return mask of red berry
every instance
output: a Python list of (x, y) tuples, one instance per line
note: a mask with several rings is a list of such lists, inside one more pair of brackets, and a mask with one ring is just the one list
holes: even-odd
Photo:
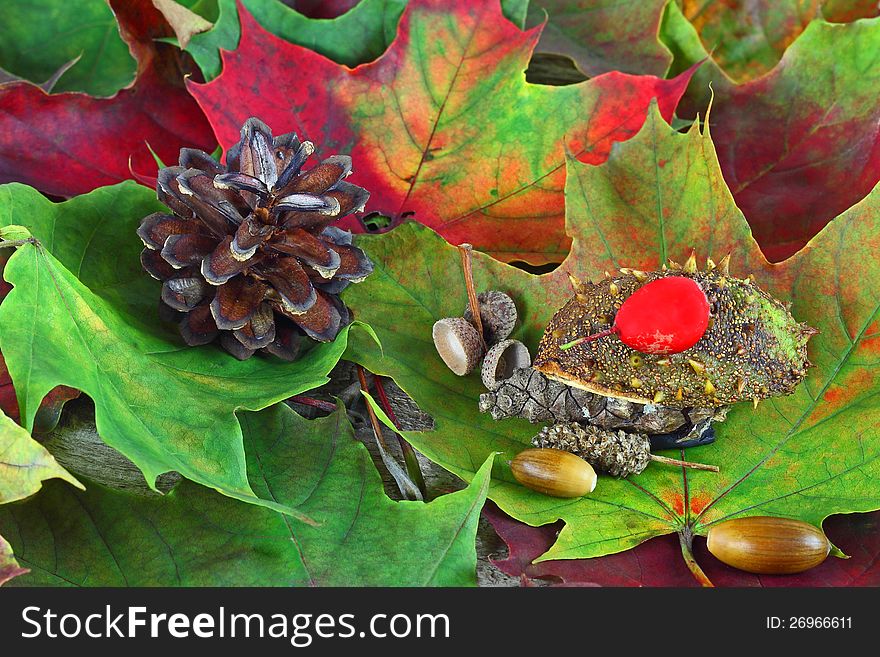
[(616, 315), (613, 330), (624, 344), (643, 353), (658, 354), (678, 353), (689, 349), (701, 339), (708, 327), (709, 315), (709, 303), (704, 290), (692, 279), (681, 276), (668, 276), (654, 280), (635, 291), (621, 306)]

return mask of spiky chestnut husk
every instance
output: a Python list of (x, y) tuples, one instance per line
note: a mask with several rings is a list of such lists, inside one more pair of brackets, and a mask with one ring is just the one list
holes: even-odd
[(676, 434), (669, 439), (683, 446), (699, 440), (712, 423), (726, 418), (726, 408), (709, 409), (705, 408), (675, 409), (663, 406), (639, 404), (622, 399), (595, 394), (551, 380), (530, 367), (518, 369), (495, 390), (482, 394), (479, 401), (479, 411), (490, 414), (496, 420), (517, 417), (528, 419), (531, 423), (554, 423), (577, 422), (591, 424), (606, 430), (622, 429), (628, 432), (642, 433), (653, 436)]
[[(609, 275), (597, 284), (576, 282), (574, 297), (555, 314), (543, 335), (533, 367), (549, 377), (594, 393), (645, 404), (658, 404), (674, 408), (715, 407), (748, 400), (755, 402), (774, 396), (790, 394), (803, 379), (810, 364), (807, 355), (807, 342), (816, 331), (794, 319), (784, 304), (759, 288), (751, 278), (739, 279), (730, 275), (726, 257), (718, 268), (709, 260), (705, 271), (698, 271), (693, 253), (684, 266), (672, 264), (669, 269), (647, 272), (624, 269), (616, 276)], [(572, 345), (575, 340), (610, 328), (622, 303), (643, 285), (667, 276), (684, 276), (693, 279), (705, 292), (710, 304), (710, 323), (703, 337), (691, 348), (676, 354), (645, 354), (629, 347), (613, 335)]]
[(201, 150), (181, 149), (180, 165), (163, 169), (158, 174), (157, 196), (174, 214), (157, 213), (144, 218), (138, 232), (146, 248), (140, 258), (146, 271), (163, 282), (162, 303), (178, 313), (180, 332), (187, 344), (194, 346), (216, 341), (240, 360), (262, 350), (292, 361), (298, 350), (300, 334), (321, 342), (331, 341), (351, 319), (349, 312), (336, 295), (349, 284), (361, 281), (372, 272), (372, 264), (362, 250), (352, 245), (351, 233), (330, 225), (352, 212), (363, 211), (369, 192), (343, 180), (352, 170), (349, 156), (333, 156), (305, 172), (301, 169), (315, 148), (310, 141), (301, 142), (293, 132), (273, 138), (270, 128), (254, 117), (242, 126), (240, 141), (228, 151), (226, 167)]

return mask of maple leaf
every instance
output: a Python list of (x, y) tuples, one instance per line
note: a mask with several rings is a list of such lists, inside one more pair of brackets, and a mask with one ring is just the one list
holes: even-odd
[(20, 246), (5, 266), (5, 277), (14, 287), (0, 306), (0, 345), (16, 390), (23, 426), (32, 429), (39, 404), (57, 384), (85, 391), (95, 402), (96, 424), (102, 439), (128, 457), (143, 471), (148, 484), (154, 487), (156, 476), (170, 470), (238, 499), (287, 511), (268, 498), (257, 497), (247, 482), (241, 429), (234, 413), (240, 409), (257, 410), (326, 383), (346, 344), (347, 329), (332, 343), (318, 344), (293, 365), (279, 360), (251, 359), (241, 363), (213, 345), (190, 349), (181, 342), (176, 325), (161, 322), (156, 312), (161, 285), (143, 272), (139, 258), (143, 245), (135, 232), (144, 216), (163, 209), (153, 191), (129, 181), (57, 204), (19, 183), (0, 187), (0, 226), (20, 223), (39, 243)]
[[(352, 66), (374, 59), (383, 52), (394, 36), (399, 18), (406, 4), (406, 0), (361, 0), (352, 10), (330, 20), (315, 20), (300, 13), (276, 0), (243, 0), (241, 4), (257, 22), (279, 38), (307, 47), (339, 63)], [(218, 0), (219, 16), (212, 29), (193, 37), (185, 49), (191, 54), (207, 80), (217, 77), (221, 70), (221, 50), (234, 50), (239, 42), (241, 30), (236, 0)]]
[[(65, 386), (58, 386), (50, 391), (42, 401), (34, 419), (34, 433), (44, 433), (54, 428), (58, 422), (65, 402), (78, 398), (81, 392)], [(0, 353), (0, 410), (15, 422), (19, 421), (20, 417), (15, 390), (4, 359)]]
[[(79, 391), (63, 386), (59, 386), (48, 393), (41, 403), (36, 415), (34, 423), (34, 433), (44, 433), (55, 427), (59, 419), (63, 407), (66, 402), (79, 396)], [(0, 410), (17, 423), (20, 418), (16, 395), (4, 358), (0, 353)], [(11, 254), (11, 249), (1, 249), (0, 254), (0, 303), (4, 299), (12, 288), (2, 277), (6, 262)], [(6, 239), (5, 231), (0, 228), (0, 239)]]
[(241, 39), (237, 50), (223, 54), (223, 73), (210, 83), (189, 85), (210, 121), (220, 142), (226, 149), (238, 139), (238, 128), (249, 115), (258, 115), (280, 130), (293, 130), (325, 151), (350, 152), (357, 165), (352, 181), (372, 191), (370, 208), (396, 220), (411, 216), (456, 243), (467, 241), (506, 260), (549, 261), (561, 259), (569, 244), (563, 230), (564, 148), (568, 147), (582, 162), (602, 163), (614, 143), (629, 138), (642, 125), (649, 102), (656, 97), (664, 117), (670, 118), (691, 73), (687, 72), (670, 81), (612, 73), (575, 85), (555, 88), (525, 83), (523, 75), (541, 28), (522, 31), (503, 18), (497, 0), (478, 0), (450, 7), (439, 0), (413, 0), (401, 19), (396, 40), (377, 61), (351, 69), (266, 33), (245, 10), (240, 10)]
[(537, 51), (554, 53), (570, 57), (581, 71), (590, 77), (614, 71), (636, 74), (665, 75), (672, 61), (672, 55), (657, 37), (663, 11), (669, 0), (650, 0), (638, 2), (624, 2), (604, 0), (543, 0), (538, 4), (533, 4), (530, 10), (530, 19), (542, 20), (541, 13), (547, 11), (547, 23), (537, 47)]
[[(652, 538), (629, 551), (592, 559), (556, 560), (531, 563), (550, 548), (563, 525), (562, 521), (535, 528), (512, 519), (489, 501), (482, 513), (508, 547), (509, 553), (506, 559), (493, 559), (492, 563), (509, 576), (552, 580), (566, 586), (698, 586), (698, 582), (679, 558), (680, 546), (676, 536), (663, 536)], [(880, 547), (880, 511), (866, 514), (843, 514), (829, 517), (822, 526), (832, 542), (850, 555), (851, 559), (828, 559), (820, 565), (803, 573), (781, 576), (751, 574), (726, 566), (710, 555), (703, 541), (694, 541), (694, 554), (711, 581), (722, 586), (804, 587), (827, 586), (877, 586), (880, 582), (880, 566), (877, 561)]]
[(467, 489), (439, 497), (430, 503), (394, 502), (384, 494), (381, 479), (365, 447), (356, 440), (341, 404), (334, 415), (307, 422), (281, 403), (262, 412), (242, 414), (251, 488), (321, 522), (320, 528), (293, 522), (282, 514), (236, 502), (185, 480), (164, 497), (132, 495), (91, 483), (86, 493), (73, 493), (59, 486), (47, 486), (43, 493), (24, 503), (0, 507), (0, 532), (6, 533), (20, 560), (32, 573), (14, 580), (12, 585), (91, 586), (335, 586), (459, 586), (475, 584), (475, 534), (488, 485), (491, 458), (478, 472)]
[(0, 412), (0, 469), (0, 505), (25, 498), (39, 491), (43, 481), (52, 478), (59, 478), (79, 488), (84, 488), (75, 478), (59, 465), (51, 454), (22, 428), (4, 414)]
[[(778, 262), (793, 254), (834, 217), (865, 196), (880, 178), (880, 149), (876, 132), (878, 83), (876, 62), (878, 26), (866, 21), (844, 26), (811, 19), (819, 18), (842, 23), (880, 14), (877, 3), (855, 0), (804, 3), (799, 0), (763, 1), (736, 4), (696, 2), (608, 3), (603, 0), (553, 0), (545, 6), (551, 16), (539, 47), (570, 55), (587, 72), (601, 72), (614, 63), (628, 72), (657, 73), (657, 68), (638, 58), (640, 52), (674, 52), (671, 75), (701, 62), (679, 107), (679, 114), (692, 117), (710, 102), (710, 83), (714, 92), (714, 136), (724, 174), (767, 257)], [(766, 77), (738, 86), (723, 66), (754, 73), (736, 79), (746, 81), (759, 71)], [(659, 44), (655, 27), (662, 18)], [(707, 32), (715, 30), (710, 43), (705, 41)], [(679, 5), (694, 19), (689, 23)]]
[(178, 49), (156, 40), (173, 32), (150, 0), (125, 1), (113, 0), (111, 6), (116, 14), (120, 31), (137, 63), (137, 75), (133, 84), (110, 98), (95, 98), (79, 93), (48, 94), (30, 82), (0, 84), (0, 182), (24, 182), (52, 195), (70, 196), (131, 178), (131, 170), (144, 173), (157, 171), (148, 143), (162, 160), (174, 161), (181, 146), (196, 147), (211, 151), (215, 142), (209, 126), (183, 85)]
[[(57, 463), (53, 456), (10, 418), (0, 411), (0, 505), (27, 498), (41, 489), (44, 480), (58, 478), (82, 489), (82, 484)], [(0, 585), (13, 578), (28, 572), (18, 565), (11, 548), (0, 534)]]
[(678, 532), (684, 541), (733, 516), (769, 515), (799, 518), (818, 526), (829, 514), (880, 509), (880, 495), (871, 480), (880, 474), (880, 447), (874, 439), (878, 426), (878, 371), (880, 264), (870, 255), (879, 247), (880, 189), (832, 222), (797, 255), (777, 265), (766, 262), (724, 183), (709, 135), (694, 125), (687, 134), (676, 133), (653, 109), (638, 136), (617, 146), (605, 164), (591, 167), (569, 159), (566, 191), (568, 232), (574, 240), (570, 255), (556, 271), (538, 277), (475, 253), (474, 274), (478, 290), (502, 289), (516, 300), (522, 324), (516, 335), (533, 351), (551, 315), (569, 295), (567, 271), (584, 278), (625, 266), (651, 271), (668, 257), (685, 258), (693, 246), (702, 256), (733, 253), (732, 271), (755, 275), (758, 283), (779, 299), (791, 301), (794, 317), (822, 331), (810, 343), (810, 358), (817, 366), (792, 396), (767, 401), (756, 411), (742, 403), (732, 408), (726, 422), (717, 426), (718, 443), (692, 450), (687, 459), (720, 465), (720, 475), (652, 465), (643, 474), (620, 480), (602, 477), (594, 493), (579, 500), (563, 500), (542, 496), (517, 485), (505, 463), (526, 446), (539, 428), (519, 419), (496, 422), (478, 412), (479, 377), (457, 378), (443, 365), (431, 342), (431, 326), (439, 318), (460, 315), (466, 295), (452, 272), (458, 271), (458, 252), (429, 229), (410, 223), (382, 236), (365, 236), (358, 241), (376, 263), (373, 277), (344, 297), (357, 316), (372, 325), (384, 345), (384, 356), (356, 337), (347, 356), (374, 372), (392, 377), (435, 420), (435, 432), (406, 432), (414, 446), (443, 467), (468, 480), (487, 453), (498, 452), (490, 496), (507, 514), (534, 526), (565, 520), (559, 539), (540, 560), (593, 557), (626, 550), (654, 536)]
[(295, 0), (292, 4), (296, 11), (311, 18), (329, 19), (336, 18), (362, 3), (363, 0)]
[(842, 23), (850, 22), (864, 18), (870, 18), (880, 16), (880, 4), (872, 0), (823, 0), (821, 9), (822, 15), (825, 19), (831, 22)]
[[(333, 2), (321, 2), (311, 5), (296, 4), (295, 8), (276, 0), (240, 0), (240, 4), (265, 29), (283, 40), (306, 47), (339, 63), (351, 67), (376, 59), (385, 51), (396, 35), (399, 20), (408, 0), (369, 0)], [(219, 15), (212, 29), (196, 36), (185, 49), (191, 54), (207, 80), (215, 78), (221, 71), (221, 50), (233, 50), (238, 46), (241, 30), (237, 7), (239, 0), (218, 0)], [(507, 18), (519, 27), (524, 25), (528, 0), (501, 0), (502, 11)]]
[(54, 87), (55, 91), (78, 91), (97, 96), (110, 96), (131, 83), (135, 75), (136, 65), (118, 32), (113, 12), (105, 0), (67, 0), (62, 3), (50, 0), (0, 2), (0, 23), (4, 26), (3, 37), (0, 41), (0, 66), (22, 78), (36, 82), (48, 79), (59, 69), (74, 60), (79, 60), (61, 78)]
[[(779, 64), (763, 77), (743, 85), (735, 85), (709, 60), (696, 73), (686, 100), (686, 113), (707, 105), (710, 82), (714, 91), (712, 127), (722, 171), (738, 206), (742, 209), (767, 257), (776, 262), (795, 253), (830, 220), (866, 196), (880, 179), (880, 134), (875, 130), (880, 117), (880, 105), (875, 101), (880, 91), (880, 18), (837, 25), (815, 20), (788, 49)], [(662, 30), (664, 41), (677, 53), (675, 71), (707, 57), (696, 33), (673, 3), (669, 5)]]
[(682, 12), (696, 30), (706, 50), (710, 52), (713, 60), (730, 79), (740, 83), (755, 79), (768, 72), (778, 63), (787, 47), (801, 35), (813, 19), (822, 18), (836, 22), (848, 22), (861, 18), (880, 16), (880, 7), (872, 0), (835, 0), (822, 2), (815, 0), (751, 0), (745, 3), (706, 2), (702, 0), (678, 0)]
[(15, 577), (28, 573), (30, 570), (21, 567), (15, 559), (10, 545), (0, 535), (0, 586)]

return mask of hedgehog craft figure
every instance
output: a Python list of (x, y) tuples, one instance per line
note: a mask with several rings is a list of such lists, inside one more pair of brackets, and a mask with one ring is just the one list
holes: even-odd
[[(784, 304), (759, 288), (751, 276), (740, 280), (729, 273), (729, 255), (717, 265), (709, 258), (705, 270), (699, 270), (693, 252), (683, 266), (673, 262), (657, 271), (647, 272), (624, 268), (617, 277), (607, 273), (599, 283), (582, 282), (571, 276), (574, 295), (554, 316), (545, 330), (532, 367), (516, 370), (511, 377), (480, 398), (480, 409), (498, 419), (515, 415), (552, 423), (532, 439), (536, 446), (571, 450), (605, 471), (620, 476), (642, 471), (649, 461), (641, 455), (649, 446), (655, 449), (703, 444), (715, 439), (710, 424), (724, 418), (728, 404), (749, 400), (756, 406), (761, 399), (792, 393), (811, 365), (807, 356), (807, 343), (816, 330), (795, 320)], [(623, 447), (633, 444), (633, 467), (610, 466), (592, 454), (602, 442)], [(654, 440), (671, 435), (674, 440)]]

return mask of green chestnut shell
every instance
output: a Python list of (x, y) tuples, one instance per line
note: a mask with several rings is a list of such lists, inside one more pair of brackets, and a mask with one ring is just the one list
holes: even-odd
[[(805, 376), (810, 363), (807, 356), (807, 342), (816, 330), (795, 320), (784, 304), (759, 288), (751, 278), (738, 279), (729, 275), (727, 257), (718, 268), (709, 259), (706, 271), (698, 271), (693, 254), (685, 265), (651, 272), (623, 269), (617, 277), (608, 276), (599, 283), (581, 283), (572, 278), (576, 294), (552, 318), (541, 340), (533, 367), (549, 377), (594, 393), (641, 403), (653, 403), (675, 408), (714, 407), (750, 400), (754, 402), (770, 397), (791, 394)], [(703, 337), (692, 347), (680, 353), (664, 355), (646, 354), (630, 348), (613, 335), (563, 348), (577, 338), (594, 334), (612, 326), (618, 309), (629, 296), (643, 285), (659, 278), (673, 275), (690, 277), (704, 290), (710, 303), (710, 324)]]

